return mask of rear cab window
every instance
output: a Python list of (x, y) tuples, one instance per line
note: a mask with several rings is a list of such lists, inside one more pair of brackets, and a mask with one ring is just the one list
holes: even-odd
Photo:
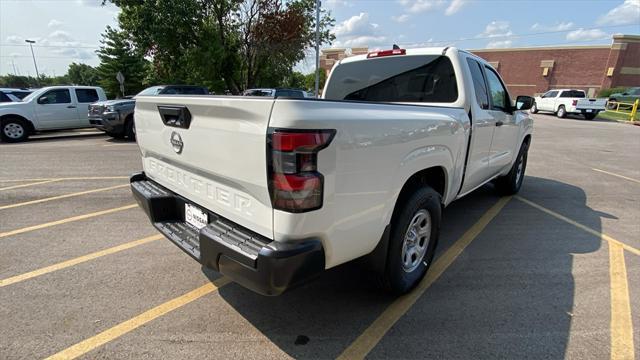
[(585, 98), (586, 96), (584, 91), (576, 90), (566, 90), (568, 91), (563, 91), (560, 96), (562, 98)]
[(433, 103), (454, 103), (458, 98), (458, 90), (455, 72), (451, 62), (448, 57), (439, 55), (405, 55), (378, 58), (341, 64), (333, 70), (324, 98), (330, 100), (343, 100), (381, 102), (405, 102), (414, 103), (418, 102)]
[(467, 58), (467, 63), (472, 76), (477, 103), (479, 104), (482, 109), (489, 109), (489, 99), (486, 86), (486, 80), (479, 62), (471, 58)]
[(96, 89), (75, 89), (76, 96), (78, 100), (79, 103), (91, 103), (95, 102), (99, 100), (99, 97), (97, 92)]

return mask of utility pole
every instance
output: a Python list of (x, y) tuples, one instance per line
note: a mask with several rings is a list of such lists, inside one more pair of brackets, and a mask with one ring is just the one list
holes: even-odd
[(16, 75), (17, 77), (17, 74), (14, 60), (13, 58), (12, 61), (11, 61), (15, 77)]
[(36, 73), (36, 79), (38, 86), (39, 84), (39, 75), (36, 61), (32, 45), (37, 42), (35, 41), (26, 39), (25, 42), (29, 43), (29, 44), (31, 51), (35, 69)]
[(319, 35), (320, 27), (320, 10), (321, 2), (320, 0), (316, 0), (316, 40), (315, 38), (316, 43), (315, 47), (316, 53), (315, 79), (315, 97), (318, 98), (319, 96), (318, 91), (319, 93), (319, 70), (320, 72), (319, 65), (319, 49), (320, 33)]

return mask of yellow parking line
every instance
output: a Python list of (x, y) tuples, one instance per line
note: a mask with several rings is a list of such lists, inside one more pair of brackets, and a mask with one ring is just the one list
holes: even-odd
[(66, 268), (104, 256), (112, 254), (161, 239), (163, 236), (159, 234), (130, 242), (106, 249), (85, 255), (36, 270), (19, 275), (0, 280), (0, 287), (6, 286), (37, 277), (46, 274)]
[(640, 249), (631, 246), (617, 240), (601, 232), (595, 230), (577, 222), (566, 217), (560, 214), (535, 203), (519, 196), (514, 196), (519, 200), (554, 217), (570, 224), (582, 230), (610, 243), (616, 244), (620, 246), (626, 250), (636, 255), (640, 255)]
[(72, 197), (94, 193), (98, 192), (111, 190), (115, 189), (129, 186), (129, 184), (123, 184), (119, 185), (96, 189), (67, 194), (46, 198), (8, 205), (0, 206), (0, 210), (35, 204), (50, 201), (62, 199)]
[(83, 355), (113, 340), (146, 324), (151, 321), (198, 299), (215, 291), (230, 282), (225, 278), (221, 278), (209, 283), (153, 308), (131, 319), (125, 321), (90, 338), (57, 353), (46, 359), (73, 359)]
[(137, 207), (137, 204), (132, 204), (124, 206), (85, 214), (71, 217), (59, 220), (41, 224), (0, 233), (0, 238), (19, 234), (40, 229), (58, 225), (75, 221), (81, 220), (98, 216), (112, 213), (129, 209)]
[(635, 179), (621, 175), (614, 173), (606, 171), (600, 169), (592, 168), (592, 170), (603, 173), (613, 176), (617, 177), (630, 181), (638, 183), (640, 183), (640, 180)]
[(503, 197), (495, 204), (441, 256), (433, 263), (426, 276), (412, 292), (401, 297), (396, 300), (383, 311), (378, 317), (337, 359), (363, 359), (376, 345), (388, 331), (414, 304), (427, 289), (434, 283), (465, 249), (501, 211), (504, 206), (508, 203), (511, 197)]
[(72, 177), (50, 178), (42, 178), (20, 179), (0, 179), (0, 182), (11, 182), (42, 181), (53, 180), (57, 181), (68, 180), (105, 180), (126, 179), (130, 178), (127, 176), (98, 176), (94, 177)]
[(14, 189), (20, 188), (37, 185), (43, 184), (60, 181), (55, 179), (53, 180), (44, 180), (30, 183), (24, 184), (16, 185), (5, 187), (0, 188), (0, 191)]
[(635, 359), (634, 348), (633, 329), (627, 279), (627, 274), (624, 256), (624, 249), (620, 246), (613, 243), (609, 243), (610, 274), (611, 314), (611, 352), (610, 357), (612, 360), (623, 359), (627, 359), (631, 360)]

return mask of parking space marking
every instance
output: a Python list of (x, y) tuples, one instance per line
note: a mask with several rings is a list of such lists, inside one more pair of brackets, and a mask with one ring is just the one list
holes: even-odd
[(14, 189), (20, 188), (37, 185), (55, 182), (59, 181), (61, 180), (54, 179), (52, 180), (45, 180), (24, 184), (16, 185), (4, 187), (0, 188), (0, 191)]
[(127, 179), (130, 177), (126, 176), (97, 176), (95, 177), (72, 177), (50, 178), (42, 178), (20, 179), (0, 179), (0, 182), (16, 182), (37, 181), (44, 181), (53, 180), (57, 181), (70, 180), (110, 180)]
[(516, 195), (515, 198), (529, 205), (550, 215), (554, 217), (570, 224), (582, 230), (610, 243), (612, 243), (620, 246), (626, 250), (636, 255), (640, 255), (640, 250), (632, 246), (628, 245), (613, 238), (603, 233), (586, 226), (564, 216), (540, 205), (531, 201)]
[(183, 295), (155, 307), (135, 317), (125, 321), (92, 337), (59, 352), (46, 359), (73, 359), (83, 355), (113, 340), (146, 324), (151, 321), (198, 299), (217, 290), (231, 281), (226, 278), (220, 278), (212, 282), (204, 285)]
[(133, 145), (137, 146), (137, 143), (117, 143), (115, 144), (105, 144), (101, 146), (105, 147), (122, 146), (129, 146)]
[(89, 190), (78, 192), (72, 193), (46, 198), (35, 200), (19, 203), (2, 206), (0, 206), (0, 210), (35, 204), (50, 201), (56, 200), (88, 194), (105, 191), (126, 187), (131, 186), (128, 184), (123, 184), (119, 185), (107, 187)]
[(609, 243), (610, 280), (611, 304), (611, 359), (615, 360), (620, 359), (627, 359), (631, 360), (635, 359), (634, 348), (633, 329), (627, 279), (627, 274), (623, 248), (617, 244)]
[(101, 257), (112, 254), (145, 244), (161, 239), (163, 236), (158, 234), (116, 246), (79, 257), (52, 265), (36, 270), (4, 279), (0, 280), (0, 288), (6, 286), (30, 279), (46, 274), (76, 265)]
[(339, 355), (338, 359), (363, 359), (380, 341), (383, 337), (391, 328), (415, 303), (430, 286), (434, 283), (465, 249), (484, 229), (500, 212), (512, 197), (503, 197), (495, 204), (473, 225), (443, 254), (434, 262), (424, 278), (413, 291), (399, 298), (386, 308), (362, 334), (348, 347)]
[(59, 220), (41, 224), (18, 229), (9, 231), (8, 232), (0, 233), (0, 238), (6, 237), (32, 231), (76, 221), (82, 220), (94, 217), (108, 214), (133, 208), (137, 207), (137, 204), (132, 204), (124, 206), (85, 214), (71, 217)]
[(620, 178), (637, 183), (640, 183), (640, 180), (635, 179), (621, 175), (603, 170), (594, 168), (592, 168), (592, 170), (606, 174)]

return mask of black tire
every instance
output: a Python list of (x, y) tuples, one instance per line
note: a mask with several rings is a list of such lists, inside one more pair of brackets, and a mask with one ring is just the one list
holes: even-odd
[(24, 120), (18, 117), (11, 117), (3, 119), (0, 123), (0, 139), (5, 142), (11, 143), (22, 142), (27, 140), (30, 134), (30, 127), (28, 123)]
[(538, 111), (536, 103), (534, 102), (530, 110), (531, 113), (534, 114), (538, 113)]
[(560, 118), (565, 118), (567, 114), (564, 105), (560, 105), (556, 113), (557, 117)]
[(591, 120), (595, 119), (595, 118), (597, 115), (597, 113), (593, 112), (591, 113), (583, 113), (584, 118), (587, 120)]
[(606, 106), (608, 110), (612, 110), (616, 109), (616, 99), (614, 98), (610, 98), (612, 99), (608, 99), (607, 104)]
[(116, 139), (123, 139), (125, 135), (124, 132), (111, 132), (107, 131), (106, 134)]
[(494, 180), (495, 187), (498, 193), (502, 195), (513, 195), (519, 192), (523, 182), (525, 174), (527, 162), (529, 144), (525, 142), (522, 145), (515, 162), (509, 172), (509, 173)]
[(131, 118), (128, 118), (125, 124), (125, 128), (124, 133), (125, 137), (132, 141), (135, 141), (135, 124), (132, 116)]
[[(407, 200), (400, 204), (401, 209), (397, 209), (392, 219), (387, 257), (387, 265), (382, 278), (382, 284), (385, 289), (396, 294), (403, 294), (408, 292), (416, 286), (425, 275), (433, 258), (438, 240), (441, 218), (441, 195), (429, 187), (425, 186), (416, 190)], [(415, 230), (421, 228), (426, 232), (420, 236), (413, 237), (414, 241), (409, 239), (410, 226)], [(428, 218), (424, 223), (418, 215), (423, 215), (428, 213)], [(403, 251), (405, 241), (414, 246)], [(415, 265), (409, 266), (405, 263), (404, 259), (410, 259)], [(413, 220), (419, 221), (415, 226), (411, 226)], [(430, 226), (428, 230), (426, 226), (427, 220)]]

